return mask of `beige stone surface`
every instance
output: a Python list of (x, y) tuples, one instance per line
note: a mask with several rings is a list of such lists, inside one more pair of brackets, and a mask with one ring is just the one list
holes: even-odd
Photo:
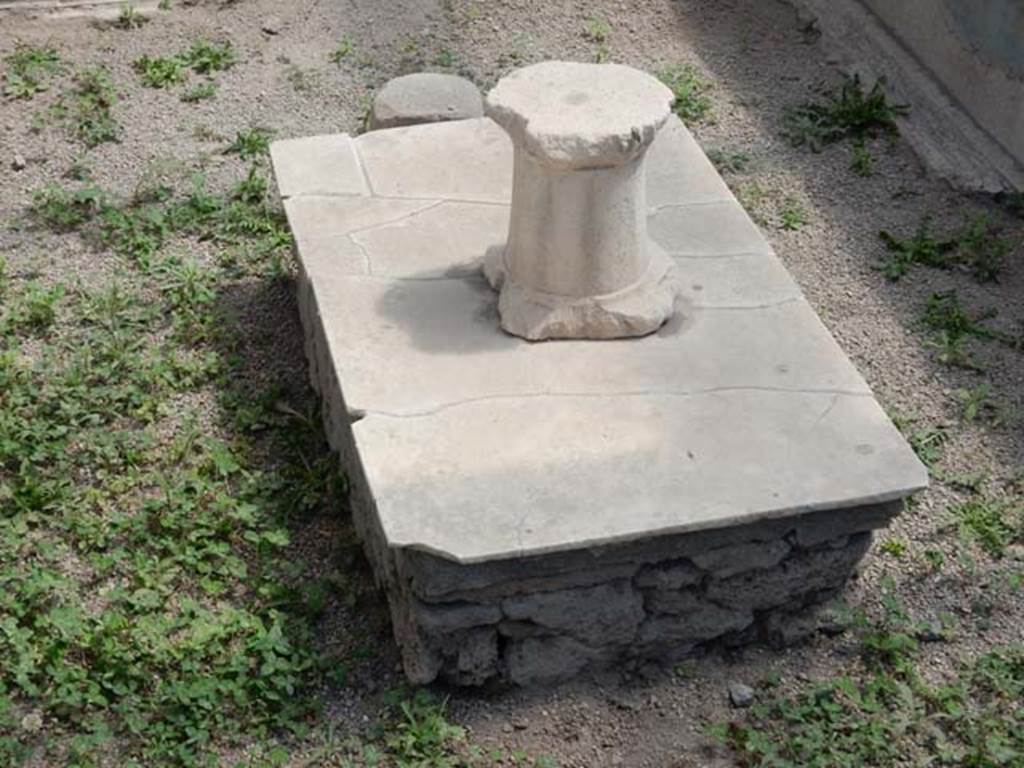
[[(479, 265), (504, 239), (512, 161), (507, 138), (487, 119), (381, 131), (354, 142), (371, 182), (371, 196), (307, 194), (295, 189), (285, 202), (303, 266), (307, 317), (324, 339), (313, 350), (323, 389), (340, 388), (354, 421), (355, 443), (374, 503), (371, 513), (389, 545), (433, 552), (459, 562), (477, 562), (649, 537), (661, 533), (734, 526), (744, 522), (860, 505), (904, 496), (926, 484), (928, 475), (735, 199), (717, 197), (717, 176), (707, 162), (684, 164), (646, 180), (648, 195), (657, 187), (660, 203), (648, 209), (648, 231), (674, 260), (683, 291), (675, 318), (653, 335), (630, 340), (529, 342), (497, 331), (496, 295), (480, 274)], [(692, 140), (673, 117), (651, 151), (681, 157), (693, 152)], [(387, 157), (376, 137), (387, 137), (402, 159)]]
[[(495, 168), (511, 169), (512, 149), (506, 135), (498, 125), (487, 119), (458, 121), (446, 126), (428, 125), (370, 132), (356, 139), (355, 143), (373, 194), (386, 197), (423, 198), (506, 203), (510, 200), (512, 180), (509, 171), (494, 173)], [(442, 127), (448, 129), (444, 141), (436, 143), (436, 131)], [(423, 150), (431, 144), (429, 153)]]
[(494, 292), (477, 276), (438, 280), (332, 279), (313, 278), (322, 314), (329, 319), (327, 336), (341, 353), (336, 361), (349, 406), (360, 411), (406, 415), (428, 412), (471, 399), (542, 395), (548, 393), (587, 395), (650, 392), (698, 392), (720, 387), (868, 393), (869, 389), (845, 356), (837, 355), (835, 343), (803, 298), (751, 309), (682, 308), (681, 319), (642, 339), (601, 342), (574, 340), (535, 344), (497, 331)]
[(284, 197), (300, 194), (343, 195), (364, 195), (368, 193), (368, 187), (355, 153), (353, 140), (348, 135), (326, 135), (276, 141), (271, 145), (271, 153), (280, 194)]
[(421, 548), (466, 563), (598, 545), (895, 498), (926, 483), (926, 473), (870, 394), (851, 395), (811, 392), (777, 392), (749, 388), (692, 394), (560, 395), (475, 399), (415, 417), (367, 416), (352, 427), (386, 537), (392, 546)]

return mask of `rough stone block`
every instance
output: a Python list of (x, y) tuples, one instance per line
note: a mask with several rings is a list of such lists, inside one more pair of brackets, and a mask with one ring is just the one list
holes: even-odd
[(450, 647), (455, 651), (455, 660), (451, 668), (445, 670), (447, 680), (458, 685), (481, 685), (499, 674), (499, 657), (497, 631), (491, 628), (464, 633), (453, 640)]
[(641, 569), (634, 580), (635, 586), (646, 589), (651, 588), (662, 590), (677, 590), (685, 586), (697, 585), (704, 577), (705, 573), (690, 562), (682, 561), (646, 566)]
[(644, 606), (647, 612), (670, 614), (690, 614), (700, 609), (705, 604), (697, 590), (691, 589), (659, 590), (644, 591)]
[(791, 546), (784, 541), (747, 543), (719, 548), (693, 555), (692, 560), (700, 568), (712, 573), (718, 578), (725, 578), (745, 571), (772, 568), (783, 560), (791, 550)]
[(591, 665), (607, 661), (612, 655), (567, 637), (528, 638), (510, 642), (507, 656), (508, 675), (511, 683), (524, 686), (554, 683), (572, 677)]
[(428, 634), (442, 634), (483, 625), (497, 624), (503, 616), (501, 609), (496, 605), (465, 603), (457, 603), (438, 605), (430, 605), (415, 601), (413, 605), (413, 614), (416, 621)]
[(835, 588), (843, 583), (870, 546), (871, 533), (861, 533), (851, 537), (850, 543), (844, 549), (824, 549), (796, 553), (774, 569), (748, 572), (725, 579), (712, 579), (707, 586), (707, 598), (723, 605), (761, 610), (784, 605), (809, 593)]
[(413, 550), (401, 552), (398, 568), (408, 581), (414, 594), (428, 602), (459, 600), (476, 601), (488, 601), (523, 593), (549, 592), (606, 583), (620, 579), (630, 579), (640, 566), (628, 559), (623, 562), (601, 563), (590, 551), (582, 551), (466, 565)]
[(800, 547), (809, 548), (824, 544), (841, 543), (839, 539), (844, 536), (884, 527), (902, 510), (902, 500), (881, 504), (868, 505), (827, 511), (796, 518), (794, 542)]
[(695, 601), (693, 606), (684, 614), (651, 615), (641, 624), (637, 638), (638, 645), (642, 648), (650, 648), (651, 646), (692, 645), (716, 638), (728, 633), (740, 631), (750, 626), (755, 621), (752, 610), (741, 608), (729, 608), (705, 602)]
[(602, 644), (628, 643), (634, 637), (636, 628), (644, 616), (642, 599), (627, 580), (592, 587), (518, 596), (502, 601), (502, 610), (507, 618), (516, 621), (526, 621), (585, 640), (598, 638)]

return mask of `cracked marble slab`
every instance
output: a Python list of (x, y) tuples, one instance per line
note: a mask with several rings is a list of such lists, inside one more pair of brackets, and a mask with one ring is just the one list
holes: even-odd
[(470, 401), (416, 419), (369, 415), (353, 428), (387, 540), (394, 546), (418, 548), (465, 563), (566, 550), (813, 511), (898, 498), (906, 493), (907, 483), (924, 483), (920, 467), (871, 395), (741, 390), (704, 393), (518, 397)]
[(378, 131), (359, 137), (317, 137), (274, 144), (271, 151), (304, 274), (304, 323), (327, 343), (314, 371), (326, 372), (320, 386), (339, 386), (350, 413), (355, 443), (387, 542), (468, 563), (562, 550), (901, 498), (927, 485), (927, 473), (871, 394), (870, 389), (805, 300), (798, 287), (682, 124), (672, 118), (652, 144), (646, 183), (650, 234), (672, 257), (683, 289), (675, 317), (657, 333), (640, 339), (530, 343), (499, 331), (494, 294), (479, 274), (480, 263), (507, 235), (512, 153), (504, 132), (486, 119)]

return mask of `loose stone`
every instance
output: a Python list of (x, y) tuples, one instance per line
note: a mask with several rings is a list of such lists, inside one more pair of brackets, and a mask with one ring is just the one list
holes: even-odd
[(731, 682), (728, 686), (728, 693), (729, 699), (733, 707), (738, 708), (745, 708), (751, 706), (754, 700), (754, 691), (750, 686), (737, 682)]
[(436, 73), (415, 73), (389, 80), (375, 97), (371, 111), (370, 126), (372, 130), (436, 122), (480, 118), (483, 114), (483, 101), (481, 93), (473, 83), (459, 76)]

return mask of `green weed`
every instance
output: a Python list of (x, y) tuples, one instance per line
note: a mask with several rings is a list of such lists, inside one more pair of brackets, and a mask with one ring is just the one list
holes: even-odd
[(195, 103), (212, 98), (216, 95), (217, 89), (217, 84), (207, 82), (195, 86), (185, 91), (180, 97), (182, 102), (191, 103)]
[(196, 72), (200, 74), (208, 74), (213, 72), (227, 70), (237, 62), (237, 56), (230, 41), (218, 43), (198, 39), (182, 56), (183, 61)]
[(995, 225), (987, 216), (981, 215), (966, 224), (956, 235), (957, 250), (961, 256), (959, 263), (981, 282), (997, 281), (1004, 257), (1012, 250), (1012, 242), (998, 236)]
[(954, 393), (962, 406), (962, 417), (965, 423), (972, 423), (996, 409), (991, 400), (991, 384), (983, 383), (971, 389), (959, 389)]
[(6, 66), (4, 73), (4, 96), (17, 99), (30, 99), (37, 93), (48, 90), (50, 78), (64, 71), (64, 66), (56, 49), (51, 47), (36, 47), (19, 43), (12, 52), (3, 59)]
[(224, 152), (230, 154), (237, 154), (243, 159), (251, 159), (265, 156), (269, 151), (269, 144), (275, 133), (272, 129), (261, 127), (255, 127), (237, 133), (235, 140)]
[(84, 182), (92, 180), (93, 176), (93, 168), (84, 155), (76, 155), (64, 176), (76, 181)]
[(314, 90), (320, 81), (319, 73), (311, 69), (304, 69), (296, 64), (289, 64), (285, 71), (285, 78), (296, 92), (308, 92)]
[(795, 231), (800, 229), (808, 223), (809, 219), (806, 211), (798, 200), (787, 198), (779, 212), (779, 227), (784, 230)]
[(342, 37), (337, 46), (332, 50), (328, 56), (329, 61), (339, 66), (355, 52), (355, 45), (347, 38)]
[[(266, 260), (288, 245), (283, 219), (258, 193), (267, 182), (255, 171), (236, 195), (213, 195), (198, 178), (184, 194), (169, 188), (124, 202), (103, 191), (46, 189), (35, 196), (39, 222), (63, 230), (73, 229), (125, 256), (125, 277), (134, 283), (91, 293), (17, 282), (4, 286), (0, 349), (0, 617), (0, 763), (30, 755), (46, 764), (209, 765), (239, 735), (266, 740), (279, 733), (301, 732), (315, 701), (305, 690), (321, 678), (304, 593), (289, 582), (295, 570), (285, 520), (307, 512), (339, 489), (335, 462), (323, 444), (322, 431), (297, 433), (266, 398), (240, 389), (231, 318), (218, 309), (226, 274), (163, 251), (170, 237), (180, 235), (241, 247)], [(206, 427), (172, 427), (170, 440), (156, 439), (153, 426), (182, 408), (173, 398), (214, 389), (229, 425), (246, 410), (246, 421), (262, 426), (218, 438)], [(30, 336), (39, 349), (30, 359), (15, 354), (16, 345)]]
[(590, 41), (596, 44), (594, 56), (596, 62), (601, 63), (606, 61), (610, 58), (611, 52), (608, 44), (613, 30), (610, 24), (601, 17), (591, 16), (587, 20), (584, 26), (584, 37)]
[(1009, 545), (1020, 540), (1024, 534), (1022, 526), (1024, 511), (1019, 502), (999, 501), (983, 497), (977, 497), (952, 507), (951, 512), (959, 533), (964, 540), (975, 542), (992, 557), (1001, 557)]
[(583, 33), (585, 38), (596, 43), (603, 43), (607, 42), (613, 31), (611, 25), (603, 18), (596, 16), (590, 16), (585, 23)]
[(944, 447), (950, 436), (945, 428), (937, 426), (916, 426), (917, 418), (913, 416), (902, 416), (893, 413), (891, 417), (894, 423), (904, 436), (922, 463), (932, 471), (942, 457)]
[(997, 315), (995, 310), (970, 314), (963, 308), (955, 291), (932, 293), (927, 303), (922, 318), (925, 326), (934, 332), (930, 345), (938, 349), (938, 360), (944, 364), (978, 371), (965, 346), (970, 338), (992, 339), (1003, 338), (1002, 334), (985, 325), (985, 321)]
[(854, 141), (852, 152), (852, 156), (850, 167), (857, 175), (864, 177), (871, 177), (874, 173), (874, 160), (863, 137)]
[(882, 270), (886, 277), (894, 281), (907, 274), (911, 266), (917, 264), (940, 268), (946, 267), (949, 260), (948, 254), (956, 247), (955, 241), (945, 238), (936, 238), (931, 231), (931, 220), (926, 217), (920, 223), (916, 231), (909, 239), (899, 239), (884, 229), (878, 233), (890, 253), (889, 259), (882, 265)]
[(755, 222), (764, 224), (766, 221), (762, 208), (769, 199), (769, 194), (758, 182), (750, 182), (739, 187), (735, 192), (737, 200)]
[(114, 25), (119, 28), (127, 30), (140, 28), (149, 20), (144, 16), (131, 4), (124, 4)]
[(907, 545), (905, 541), (893, 538), (885, 540), (880, 546), (880, 551), (890, 556), (898, 558), (903, 557), (907, 551)]
[(681, 64), (664, 68), (657, 73), (658, 78), (673, 92), (674, 98), (673, 111), (684, 123), (699, 123), (707, 120), (711, 115), (713, 104), (708, 94), (712, 87), (710, 81), (703, 76), (695, 66), (688, 64)]
[(1015, 765), (1024, 758), (1024, 708), (1019, 701), (1024, 689), (1024, 647), (997, 648), (962, 666), (945, 681), (927, 683), (916, 671), (915, 659), (918, 646), (913, 634), (919, 630), (887, 587), (883, 593), (884, 616), (876, 624), (864, 623), (860, 644), (868, 666), (866, 673), (845, 675), (813, 686), (810, 691), (753, 707), (746, 721), (717, 724), (711, 732), (734, 751), (742, 765), (764, 768), (820, 768), (917, 764), (960, 766)]
[(896, 118), (909, 112), (908, 106), (889, 104), (883, 88), (883, 80), (876, 81), (869, 91), (865, 92), (858, 75), (846, 79), (837, 93), (833, 91), (825, 94), (823, 101), (788, 108), (783, 115), (784, 135), (793, 146), (806, 146), (815, 152), (819, 151), (826, 145), (846, 139), (862, 140), (882, 135), (894, 135), (898, 132)]
[(412, 698), (401, 701), (397, 706), (397, 720), (385, 737), (385, 744), (399, 766), (421, 766), (425, 768), (456, 768), (456, 751), (465, 740), (465, 729), (448, 722), (445, 716), (445, 701), (438, 702), (421, 688)]
[(739, 151), (735, 151), (724, 149), (709, 149), (706, 154), (719, 173), (739, 173), (745, 171), (749, 164), (750, 158), (746, 153)]
[(941, 571), (946, 562), (945, 554), (941, 550), (930, 548), (924, 551), (923, 555), (928, 566), (932, 572), (936, 573)]
[(96, 215), (102, 208), (105, 202), (105, 196), (101, 189), (93, 187), (82, 188), (72, 191), (52, 184), (34, 193), (31, 214), (37, 221), (54, 230), (64, 232), (75, 229)]
[(134, 68), (139, 74), (142, 81), (146, 86), (154, 88), (165, 88), (183, 82), (187, 77), (186, 64), (179, 57), (155, 58), (144, 56), (135, 61)]
[(981, 282), (995, 281), (998, 277), (1003, 259), (1011, 249), (1011, 244), (1008, 240), (998, 237), (994, 226), (986, 216), (978, 216), (953, 233), (942, 237), (932, 235), (930, 218), (923, 218), (914, 235), (906, 239), (901, 239), (884, 230), (879, 233), (890, 254), (888, 259), (881, 268), (883, 272), (889, 279), (894, 281), (907, 274), (912, 265), (921, 265), (941, 269), (963, 268)]
[(77, 74), (72, 88), (62, 94), (60, 99), (54, 107), (54, 114), (68, 125), (77, 139), (90, 148), (106, 142), (118, 141), (120, 127), (113, 115), (113, 109), (117, 101), (117, 93), (105, 67), (93, 67), (81, 71)]
[(15, 301), (6, 302), (0, 309), (0, 336), (5, 336), (20, 331), (37, 335), (44, 333), (50, 329), (56, 318), (57, 304), (65, 296), (65, 288), (60, 284), (46, 289), (37, 282), (31, 281), (24, 284)]
[(443, 48), (439, 50), (434, 59), (434, 63), (437, 67), (448, 70), (452, 69), (456, 66), (457, 58), (455, 54), (449, 48)]

